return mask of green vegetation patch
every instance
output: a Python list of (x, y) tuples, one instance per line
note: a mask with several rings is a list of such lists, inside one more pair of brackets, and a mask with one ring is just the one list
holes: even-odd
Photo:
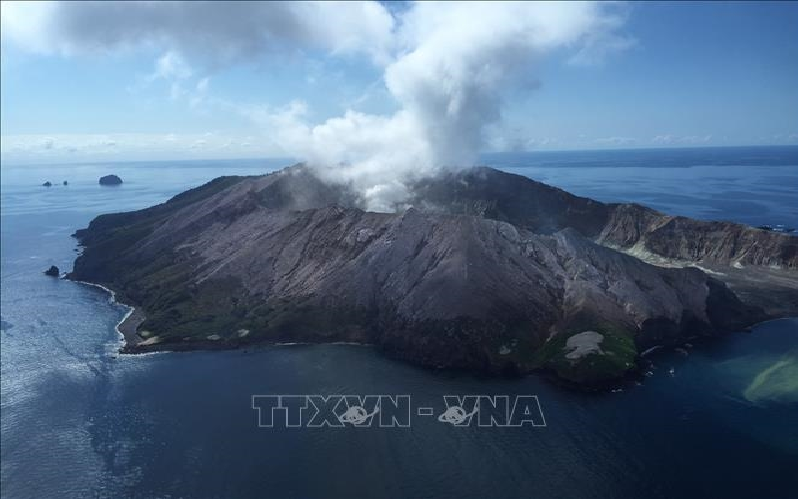
[[(635, 361), (637, 353), (633, 340), (630, 336), (612, 328), (598, 327), (580, 331), (572, 330), (567, 333), (558, 334), (545, 343), (535, 354), (534, 363), (540, 367), (553, 370), (559, 377), (572, 382), (585, 385), (596, 385), (620, 378), (635, 366)], [(602, 336), (601, 341), (597, 344), (598, 350), (586, 349), (590, 352), (580, 356), (572, 355), (577, 348), (567, 346), (569, 339), (585, 331), (594, 331)]]

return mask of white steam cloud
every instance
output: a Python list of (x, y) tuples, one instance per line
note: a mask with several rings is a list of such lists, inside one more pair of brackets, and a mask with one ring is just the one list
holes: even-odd
[(549, 53), (562, 52), (575, 64), (594, 61), (610, 51), (626, 48), (631, 42), (617, 33), (625, 19), (623, 5), (587, 2), (419, 2), (394, 15), (377, 2), (345, 3), (241, 3), (231, 2), (200, 4), (162, 3), (76, 3), (29, 6), (25, 16), (3, 4), (3, 33), (36, 51), (67, 53), (112, 50), (147, 43), (194, 58), (201, 57), (212, 67), (250, 59), (278, 50), (322, 50), (335, 54), (365, 54), (384, 69), (384, 84), (399, 107), (393, 115), (372, 115), (351, 111), (320, 124), (308, 123), (305, 103), (295, 102), (263, 118), (282, 147), (293, 156), (307, 160), (326, 180), (350, 183), (361, 192), (369, 209), (388, 212), (407, 197), (408, 184), (447, 167), (473, 166), (485, 138), (486, 127), (500, 120), (503, 94), (533, 79), (535, 63)]
[(312, 127), (303, 121), (304, 107), (296, 103), (272, 117), (274, 128), (283, 146), (319, 169), (326, 179), (350, 181), (363, 194), (370, 210), (389, 211), (408, 196), (407, 186), (414, 180), (447, 167), (467, 167), (475, 163), (487, 127), (501, 117), (502, 95), (511, 87), (529, 79), (536, 60), (557, 49), (575, 49), (575, 57), (582, 61), (601, 56), (608, 45), (618, 47), (629, 43), (613, 33), (623, 20), (602, 4), (573, 2), (557, 3), (538, 2), (484, 3), (479, 2), (445, 3), (420, 2), (402, 15), (394, 36), (399, 52), (385, 68), (384, 79), (388, 90), (401, 107), (393, 116), (375, 116), (349, 111), (343, 116)]

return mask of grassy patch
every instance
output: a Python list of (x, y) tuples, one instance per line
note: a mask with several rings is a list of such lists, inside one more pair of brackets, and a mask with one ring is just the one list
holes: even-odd
[(609, 328), (598, 327), (590, 329), (603, 334), (603, 340), (599, 346), (603, 353), (591, 353), (577, 359), (569, 359), (565, 357), (570, 351), (566, 346), (568, 338), (583, 331), (572, 330), (565, 334), (559, 334), (552, 338), (535, 353), (533, 362), (539, 367), (551, 369), (560, 377), (566, 380), (585, 385), (599, 384), (622, 377), (626, 372), (634, 367), (637, 353), (633, 340), (630, 336)]

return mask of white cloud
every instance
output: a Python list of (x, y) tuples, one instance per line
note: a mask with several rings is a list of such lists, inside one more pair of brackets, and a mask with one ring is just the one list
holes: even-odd
[(68, 54), (101, 53), (147, 45), (159, 47), (193, 57), (211, 66), (217, 66), (258, 57), (268, 52), (307, 48), (323, 50), (338, 54), (364, 53), (379, 61), (385, 60), (394, 19), (381, 4), (374, 2), (52, 2), (2, 2), (2, 35), (23, 47), (36, 52)]
[(209, 79), (210, 78), (206, 77), (199, 80), (196, 85), (196, 91), (199, 92), (203, 93), (207, 92), (209, 84)]
[(669, 134), (662, 134), (655, 136), (652, 140), (653, 143), (658, 144), (671, 144), (674, 142), (675, 138), (673, 135)]
[(656, 136), (652, 139), (652, 143), (658, 145), (699, 145), (711, 143), (713, 136), (708, 134), (706, 135), (697, 135), (683, 136), (671, 134), (661, 134)]
[(155, 72), (150, 77), (151, 80), (159, 79), (172, 80), (179, 80), (188, 78), (192, 76), (193, 70), (180, 54), (172, 51), (168, 51), (161, 56), (156, 62)]
[(4, 135), (2, 139), (2, 164), (54, 163), (68, 161), (121, 161), (147, 159), (158, 157), (165, 159), (200, 159), (250, 157), (279, 157), (285, 154), (268, 137), (256, 138), (225, 134), (205, 133), (183, 134), (160, 134), (130, 133), (128, 134), (104, 134)]
[(617, 147), (628, 146), (636, 143), (639, 141), (635, 138), (631, 137), (615, 136), (610, 137), (606, 137), (594, 139), (593, 141), (596, 145)]

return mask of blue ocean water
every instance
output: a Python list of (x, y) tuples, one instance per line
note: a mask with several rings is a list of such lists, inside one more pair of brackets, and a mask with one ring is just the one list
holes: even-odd
[(638, 150), (514, 153), (486, 154), (482, 159), (487, 164), (563, 188), (575, 194), (607, 202), (637, 202), (671, 214), (709, 220), (728, 220), (752, 225), (783, 224), (798, 228), (798, 146), (777, 147), (692, 148), (686, 149), (644, 149)]
[[(146, 207), (223, 174), (256, 174), (284, 166), (288, 161), (165, 162), (26, 167), (2, 166), (0, 181), (1, 244), (0, 429), (2, 433), (0, 487), (3, 498), (84, 497), (491, 497), (582, 498), (793, 497), (798, 487), (798, 386), (798, 318), (772, 321), (722, 340), (695, 345), (686, 356), (669, 350), (655, 353), (653, 376), (620, 392), (590, 395), (566, 391), (537, 376), (503, 379), (425, 370), (388, 359), (368, 347), (345, 345), (287, 346), (238, 351), (118, 356), (114, 326), (126, 312), (101, 290), (68, 281), (47, 278), (40, 273), (52, 263), (68, 271), (74, 260), (75, 241), (68, 236), (100, 213)], [(502, 154), (483, 156), (483, 162), (605, 201), (636, 201), (670, 213), (743, 222), (798, 225), (798, 148), (733, 148), (680, 150)], [(411, 394), (413, 405), (441, 408), (443, 394), (537, 395), (548, 426), (541, 428), (454, 428), (430, 418), (413, 418), (409, 428), (286, 429), (257, 427), (252, 394)], [(96, 178), (109, 172), (119, 174), (126, 182), (118, 188), (100, 188)], [(69, 186), (40, 187), (45, 180)]]

